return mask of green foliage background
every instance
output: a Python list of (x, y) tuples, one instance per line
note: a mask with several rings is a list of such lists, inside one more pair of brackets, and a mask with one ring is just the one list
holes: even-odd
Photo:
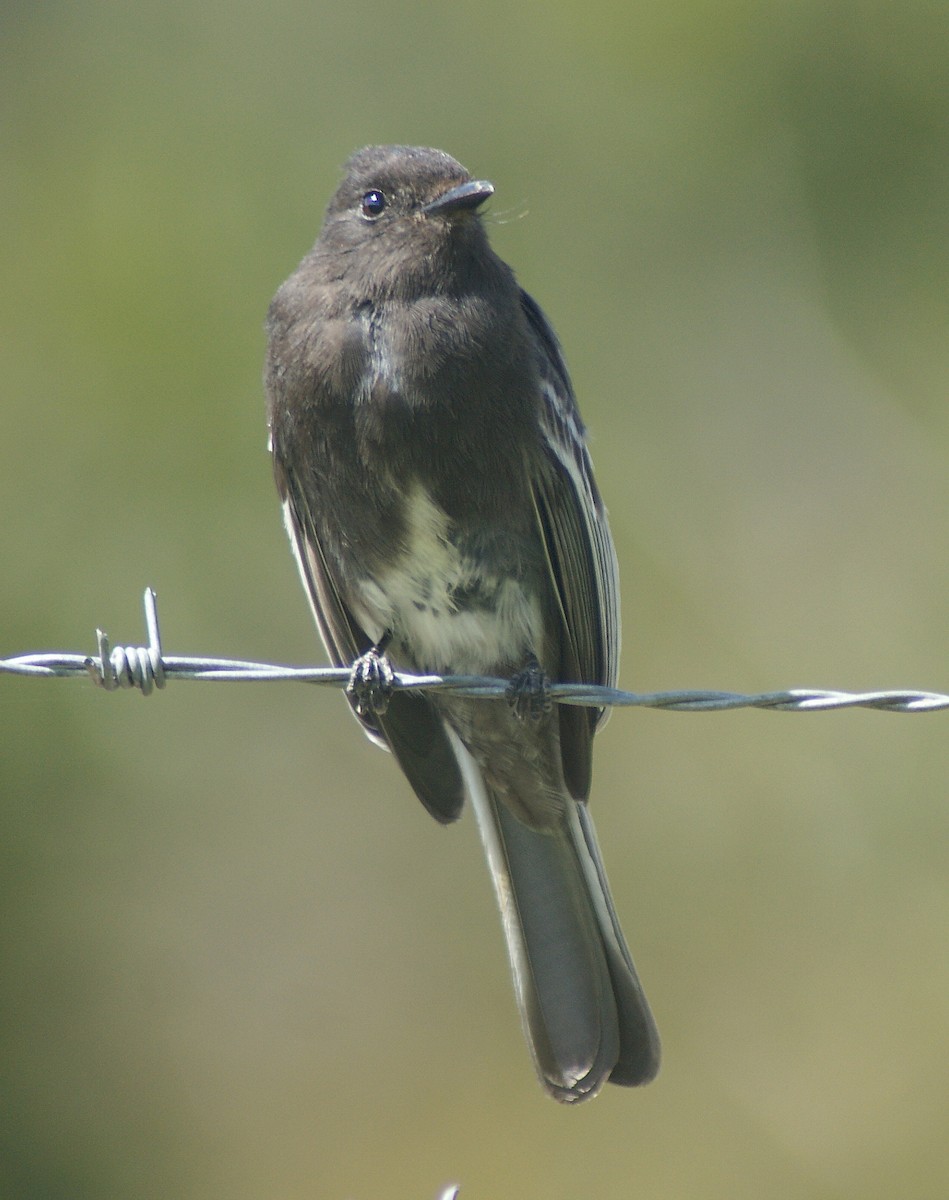
[[(167, 651), (303, 662), (321, 659), (282, 531), (264, 448), (261, 323), (271, 294), (311, 243), (344, 157), (367, 141), (438, 144), (496, 183), (492, 239), (555, 321), (573, 370), (624, 567), (625, 686), (772, 689), (795, 685), (947, 689), (949, 94), (946, 4), (865, 0), (480, 3), (49, 3), (0, 11), (0, 376), (3, 392), (0, 652), (91, 648), (97, 623), (122, 642), (141, 640), (140, 591), (157, 587)], [(362, 740), (337, 695), (297, 688), (175, 686), (156, 698), (100, 694), (82, 683), (0, 679), (0, 890), (2, 894), (0, 1195), (18, 1198), (421, 1198), (458, 1179), (464, 1200), (507, 1197), (942, 1198), (949, 1193), (947, 716), (617, 713), (600, 741), (594, 803), (616, 898), (664, 1035), (665, 1064), (657, 1084), (563, 1111), (538, 1091), (518, 1028), (498, 924), (471, 819), (447, 831), (430, 822), (389, 760)]]

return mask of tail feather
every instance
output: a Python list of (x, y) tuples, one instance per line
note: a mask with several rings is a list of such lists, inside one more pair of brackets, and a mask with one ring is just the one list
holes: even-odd
[(620, 1054), (609, 1078), (612, 1083), (625, 1086), (636, 1086), (650, 1082), (658, 1072), (661, 1054), (660, 1040), (653, 1016), (619, 924), (605, 872), (591, 815), (586, 804), (576, 804), (572, 810), (582, 836), (587, 855), (583, 858), (585, 870), (593, 875), (588, 886), (600, 917), (600, 928), (609, 966), (620, 1031)]
[(659, 1042), (655, 1026), (617, 921), (587, 808), (569, 800), (562, 825), (545, 831), (523, 825), (485, 785), (477, 765), (454, 734), (450, 734), (477, 818), (501, 912), (518, 1002), (527, 1039), (542, 1083), (558, 1101), (573, 1102), (594, 1096), (608, 1079), (626, 1086), (648, 1082), (659, 1068)]

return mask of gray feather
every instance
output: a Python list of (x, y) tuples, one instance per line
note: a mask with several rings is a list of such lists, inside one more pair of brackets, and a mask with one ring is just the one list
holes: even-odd
[(658, 1071), (660, 1050), (655, 1024), (617, 922), (593, 829), (582, 804), (568, 803), (561, 822), (546, 829), (528, 828), (486, 787), (479, 768), (455, 734), (449, 734), (478, 823), (501, 913), (518, 1003), (527, 1040), (540, 1080), (555, 1099), (569, 1103), (593, 1097), (607, 1080), (629, 1085), (648, 1082)]

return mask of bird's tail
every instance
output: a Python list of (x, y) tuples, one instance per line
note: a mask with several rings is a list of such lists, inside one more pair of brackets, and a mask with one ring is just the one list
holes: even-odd
[(655, 1024), (617, 920), (587, 806), (567, 799), (562, 823), (551, 830), (534, 830), (518, 820), (486, 786), (472, 757), (456, 742), (456, 749), (477, 819), (501, 912), (522, 1020), (540, 1080), (556, 1100), (573, 1102), (593, 1097), (607, 1080), (624, 1086), (647, 1083), (658, 1071), (660, 1050)]

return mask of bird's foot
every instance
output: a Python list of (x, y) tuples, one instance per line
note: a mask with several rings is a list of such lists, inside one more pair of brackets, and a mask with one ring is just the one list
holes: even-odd
[(523, 721), (538, 721), (550, 712), (552, 705), (549, 690), (549, 682), (548, 678), (536, 659), (531, 659), (526, 666), (511, 679), (506, 692), (506, 698), (517, 717)]
[(346, 693), (358, 716), (369, 719), (386, 711), (391, 697), (394, 673), (390, 663), (384, 652), (385, 640), (380, 645), (371, 648), (353, 662)]

